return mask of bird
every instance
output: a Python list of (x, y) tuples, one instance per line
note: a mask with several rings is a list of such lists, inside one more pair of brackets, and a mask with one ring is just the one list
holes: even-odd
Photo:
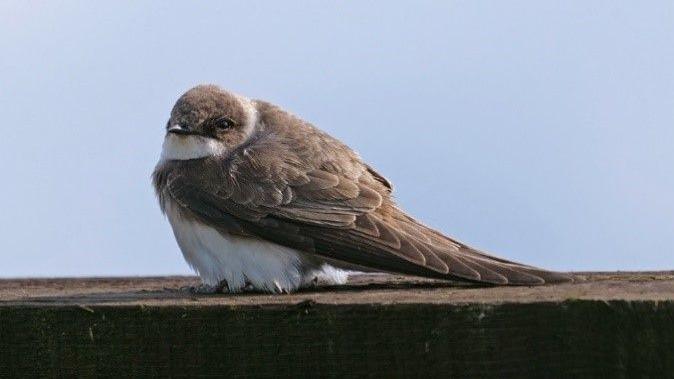
[(192, 288), (198, 292), (210, 293), (217, 292), (234, 293), (246, 291), (283, 294), (322, 283), (343, 285), (353, 271), (372, 271), (488, 285), (512, 285), (527, 286), (574, 281), (571, 274), (550, 271), (496, 257), (471, 247), (416, 220), (400, 208), (393, 199), (393, 185), (347, 145), (294, 114), (263, 100), (254, 100), (210, 84), (203, 84), (190, 89), (179, 97), (170, 114), (160, 157), (152, 176), (153, 185), (162, 211), (168, 219), (178, 245), (186, 261), (201, 278), (202, 285)]

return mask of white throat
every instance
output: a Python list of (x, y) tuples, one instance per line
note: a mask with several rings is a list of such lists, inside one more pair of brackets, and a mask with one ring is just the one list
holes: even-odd
[(164, 139), (160, 161), (177, 160), (185, 160), (202, 158), (206, 157), (222, 155), (226, 152), (226, 146), (221, 142), (211, 138), (193, 135), (177, 135), (169, 132)]

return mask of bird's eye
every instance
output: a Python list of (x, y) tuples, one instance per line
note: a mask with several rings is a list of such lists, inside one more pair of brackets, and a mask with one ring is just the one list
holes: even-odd
[(228, 117), (218, 117), (220, 118), (216, 118), (213, 122), (214, 126), (219, 129), (228, 129), (234, 126), (234, 121)]

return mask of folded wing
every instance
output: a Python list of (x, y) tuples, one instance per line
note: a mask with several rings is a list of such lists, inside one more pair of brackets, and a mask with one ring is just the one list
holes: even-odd
[[(297, 162), (290, 161), (281, 167), (265, 164), (263, 157), (248, 159), (242, 154), (238, 160), (223, 168), (221, 162), (211, 162), (208, 176), (196, 169), (173, 171), (164, 180), (170, 196), (197, 217), (217, 225), (225, 232), (261, 238), (290, 247), (345, 262), (378, 270), (430, 277), (503, 285), (531, 285), (571, 281), (570, 275), (546, 271), (487, 255), (421, 224), (397, 208), (389, 196), (390, 183), (367, 166), (358, 178), (350, 178), (325, 169), (305, 168)], [(211, 180), (214, 176), (219, 178), (216, 184)], [(241, 168), (246, 164), (253, 167)]]

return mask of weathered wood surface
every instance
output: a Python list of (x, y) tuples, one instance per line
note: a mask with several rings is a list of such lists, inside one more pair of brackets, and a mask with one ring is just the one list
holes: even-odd
[(459, 286), (441, 282), (380, 275), (357, 276), (345, 287), (325, 287), (290, 295), (275, 296), (255, 294), (195, 296), (179, 288), (196, 284), (196, 278), (36, 279), (0, 280), (0, 375), (45, 376), (129, 376), (395, 377), (674, 377), (674, 272), (581, 274), (579, 283), (554, 286), (506, 288)]

